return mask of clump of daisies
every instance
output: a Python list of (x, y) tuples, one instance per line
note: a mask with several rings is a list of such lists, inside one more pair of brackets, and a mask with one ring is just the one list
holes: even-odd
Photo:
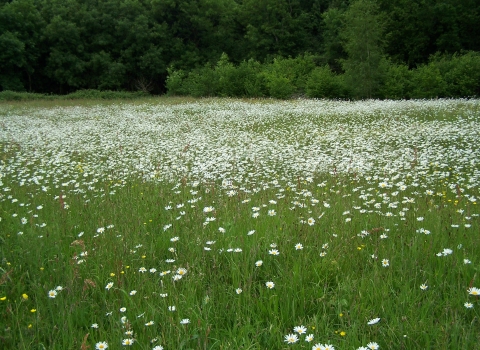
[(48, 297), (54, 299), (52, 298), (56, 298), (57, 294), (63, 290), (63, 288), (62, 286), (58, 286), (48, 292)]

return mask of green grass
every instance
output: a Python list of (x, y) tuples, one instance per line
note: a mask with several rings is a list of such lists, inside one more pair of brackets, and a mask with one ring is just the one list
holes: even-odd
[[(267, 176), (241, 184), (247, 191), (222, 185), (220, 180), (202, 181), (186, 177), (170, 182), (151, 182), (134, 176), (121, 179), (111, 176), (83, 175), (83, 168), (77, 168), (77, 178), (67, 186), (46, 177), (49, 189), (22, 179), (33, 176), (40, 165), (27, 159), (18, 167), (19, 149), (9, 147), (4, 140), (0, 176), (0, 347), (7, 349), (93, 349), (98, 342), (106, 341), (111, 349), (122, 348), (123, 339), (135, 338), (132, 348), (151, 349), (158, 344), (170, 349), (309, 349), (316, 343), (331, 344), (337, 349), (356, 349), (374, 341), (383, 349), (479, 349), (479, 299), (466, 291), (471, 287), (478, 287), (480, 229), (478, 203), (468, 197), (478, 197), (478, 164), (451, 169), (450, 178), (440, 177), (435, 165), (419, 168), (413, 162), (408, 177), (388, 180), (390, 186), (382, 187), (384, 173), (368, 175), (318, 173), (312, 177)], [(302, 324), (315, 339), (307, 344), (304, 334), (296, 344), (287, 344), (283, 338)], [(460, 178), (473, 179), (464, 193), (449, 187)], [(74, 182), (88, 182), (89, 191), (75, 192)], [(171, 278), (180, 267), (187, 271), (178, 282)], [(58, 286), (63, 287), (53, 299), (47, 294)], [(452, 254), (436, 256), (446, 248), (454, 250)], [(405, 191), (392, 184), (401, 181), (406, 185)], [(380, 317), (379, 323), (368, 325), (368, 320)], [(259, 208), (257, 218), (252, 217), (254, 206)], [(276, 285), (271, 290), (265, 286), (270, 280)], [(268, 253), (273, 249), (280, 251), (277, 256)], [(471, 302), (474, 308), (465, 308), (465, 302)], [(181, 319), (189, 319), (190, 323), (181, 325)], [(388, 259), (388, 266), (382, 266), (382, 259)], [(161, 271), (171, 271), (162, 278)], [(416, 232), (423, 228), (431, 233)], [(299, 242), (304, 249), (295, 249)]]

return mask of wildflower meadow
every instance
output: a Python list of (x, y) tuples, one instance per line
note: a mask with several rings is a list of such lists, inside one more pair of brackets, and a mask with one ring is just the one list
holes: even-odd
[(480, 224), (480, 99), (377, 101), (186, 99), (165, 98), (123, 102), (61, 101), (0, 103), (0, 349), (306, 349), (311, 350), (439, 349), (480, 349)]

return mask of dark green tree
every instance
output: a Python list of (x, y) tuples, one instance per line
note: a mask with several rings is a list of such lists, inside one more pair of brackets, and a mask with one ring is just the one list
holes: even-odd
[(382, 63), (384, 62), (383, 45), (384, 19), (375, 0), (356, 0), (350, 6), (345, 14), (345, 25), (341, 31), (341, 35), (343, 39), (344, 48), (348, 56), (342, 63), (345, 73), (346, 81), (357, 98), (371, 98), (376, 96), (381, 85), (383, 70)]
[(35, 83), (34, 73), (40, 71), (39, 62), (41, 51), (40, 38), (42, 34), (45, 24), (37, 8), (34, 0), (17, 0), (12, 2), (6, 3), (0, 7), (0, 67), (2, 68), (0, 72), (0, 87), (5, 90), (9, 89), (22, 91), (25, 90), (31, 91)]

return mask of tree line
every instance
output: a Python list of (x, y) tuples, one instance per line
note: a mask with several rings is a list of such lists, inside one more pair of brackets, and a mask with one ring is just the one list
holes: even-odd
[(0, 0), (0, 91), (5, 90), (63, 94), (88, 89), (180, 94), (236, 96), (269, 96), (285, 98), (297, 93), (315, 97), (391, 97), (395, 98), (480, 95), (480, 31), (480, 2), (474, 0), (172, 0)]

